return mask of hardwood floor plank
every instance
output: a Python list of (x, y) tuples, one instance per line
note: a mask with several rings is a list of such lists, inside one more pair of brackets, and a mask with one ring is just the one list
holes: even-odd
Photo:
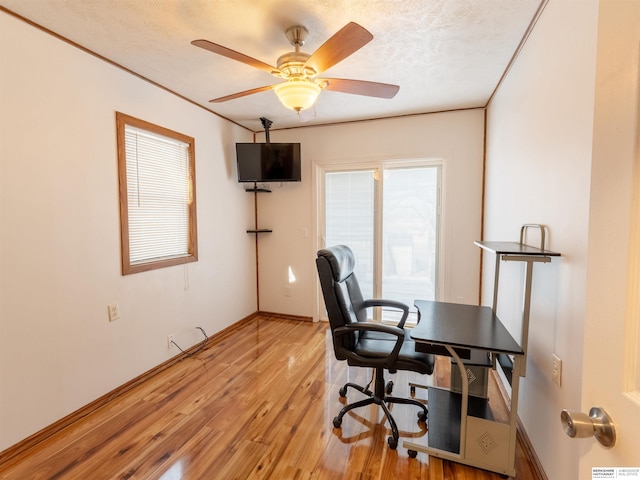
[[(209, 466), (208, 459), (210, 446), (218, 442), (223, 435), (221, 431), (213, 430), (205, 425), (206, 419), (192, 418), (183, 423), (179, 429), (171, 432), (147, 450), (144, 455), (132, 460), (111, 478), (126, 479), (143, 479), (160, 478), (164, 475), (169, 478), (184, 478), (181, 476), (166, 473), (170, 471), (184, 475), (193, 473), (199, 474), (202, 469)], [(205, 478), (196, 476), (186, 478)]]
[[(156, 417), (152, 415), (158, 407), (150, 409), (146, 402), (140, 400), (100, 427), (101, 435), (98, 437), (91, 435), (91, 431), (75, 439), (65, 435), (66, 447), (59, 449), (59, 441), (50, 443), (51, 449), (56, 452), (49, 456), (46, 452), (41, 452), (37, 463), (31, 461), (22, 463), (15, 470), (16, 478), (48, 479), (65, 478), (82, 478), (78, 472), (82, 467), (96, 462), (96, 457), (112, 450), (111, 442), (116, 438), (123, 439), (122, 443), (118, 442), (117, 449), (125, 448), (128, 438), (124, 434), (132, 423), (143, 414), (145, 418)], [(143, 427), (150, 426), (149, 421), (144, 421)]]
[(204, 472), (204, 478), (217, 478), (235, 480), (239, 480), (249, 478), (252, 471), (268, 447), (262, 443), (244, 439), (237, 443), (234, 447), (231, 453), (225, 460), (224, 464), (220, 465), (212, 465), (210, 469)]
[[(426, 427), (417, 421), (417, 407), (392, 404), (391, 409), (401, 434), (398, 450), (388, 448), (389, 424), (378, 406), (367, 406), (350, 411), (343, 419), (342, 428), (334, 429), (332, 421), (344, 404), (364, 397), (361, 393), (349, 388), (347, 400), (339, 398), (338, 390), (348, 381), (366, 385), (371, 379), (368, 369), (350, 368), (335, 359), (327, 324), (279, 318), (271, 316), (251, 318), (194, 355), (174, 364), (0, 466), (0, 480), (43, 479), (150, 479), (352, 480), (384, 480), (392, 478), (419, 480), (498, 480), (498, 475), (420, 454), (411, 460), (401, 441), (410, 437), (419, 443), (426, 434)], [(403, 371), (388, 377), (394, 381), (394, 396), (409, 396), (409, 382), (448, 386), (450, 366), (448, 359), (438, 359), (436, 374), (429, 378)], [(517, 464), (518, 480), (536, 479), (522, 449), (518, 448)], [(496, 417), (504, 416), (504, 404), (491, 402)], [(417, 389), (416, 398), (426, 398), (425, 390)]]

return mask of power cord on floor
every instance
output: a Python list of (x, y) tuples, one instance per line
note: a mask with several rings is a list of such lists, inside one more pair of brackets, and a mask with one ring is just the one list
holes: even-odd
[(197, 329), (201, 331), (205, 338), (200, 344), (198, 348), (192, 351), (188, 352), (184, 351), (174, 340), (171, 340), (171, 344), (175, 345), (186, 357), (191, 357), (201, 351), (207, 343), (209, 339), (209, 338), (206, 333), (202, 327), (194, 327)]

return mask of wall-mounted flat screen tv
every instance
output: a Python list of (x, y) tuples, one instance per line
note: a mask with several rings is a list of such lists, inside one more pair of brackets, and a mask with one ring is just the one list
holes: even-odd
[(238, 182), (290, 182), (301, 181), (301, 166), (300, 143), (236, 143)]

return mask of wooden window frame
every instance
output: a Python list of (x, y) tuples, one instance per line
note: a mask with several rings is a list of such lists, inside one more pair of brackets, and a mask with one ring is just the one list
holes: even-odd
[[(168, 267), (198, 261), (198, 255), (195, 174), (195, 142), (194, 138), (116, 111), (117, 148), (120, 208), (121, 240), (121, 258), (122, 274), (125, 275)], [(130, 252), (129, 217), (127, 178), (127, 166), (125, 132), (125, 126), (130, 126), (179, 141), (189, 145), (188, 150), (190, 201), (188, 205), (188, 252), (174, 257), (146, 261), (132, 264)]]

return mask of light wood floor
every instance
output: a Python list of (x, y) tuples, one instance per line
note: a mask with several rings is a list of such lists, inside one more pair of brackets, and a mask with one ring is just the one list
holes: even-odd
[[(224, 479), (318, 479), (373, 480), (380, 479), (479, 480), (500, 479), (498, 475), (419, 454), (412, 460), (402, 446), (402, 437), (417, 441), (427, 433), (417, 422), (415, 407), (394, 404), (392, 411), (401, 431), (400, 446), (393, 452), (385, 443), (389, 432), (380, 409), (374, 406), (361, 408), (345, 416), (341, 429), (333, 429), (332, 420), (341, 407), (338, 390), (346, 380), (367, 383), (365, 369), (353, 369), (334, 359), (326, 325), (270, 317), (257, 317), (195, 355), (179, 362), (20, 455), (0, 465), (0, 479)], [(408, 380), (446, 384), (448, 361), (438, 363), (438, 376), (421, 378), (399, 373), (393, 376), (395, 396), (409, 396)], [(522, 480), (537, 479), (520, 445), (517, 454), (517, 479)], [(491, 401), (496, 418), (505, 415), (500, 412), (501, 401)], [(360, 392), (350, 391), (349, 401), (362, 398)], [(419, 389), (416, 398), (424, 397), (425, 393)]]

